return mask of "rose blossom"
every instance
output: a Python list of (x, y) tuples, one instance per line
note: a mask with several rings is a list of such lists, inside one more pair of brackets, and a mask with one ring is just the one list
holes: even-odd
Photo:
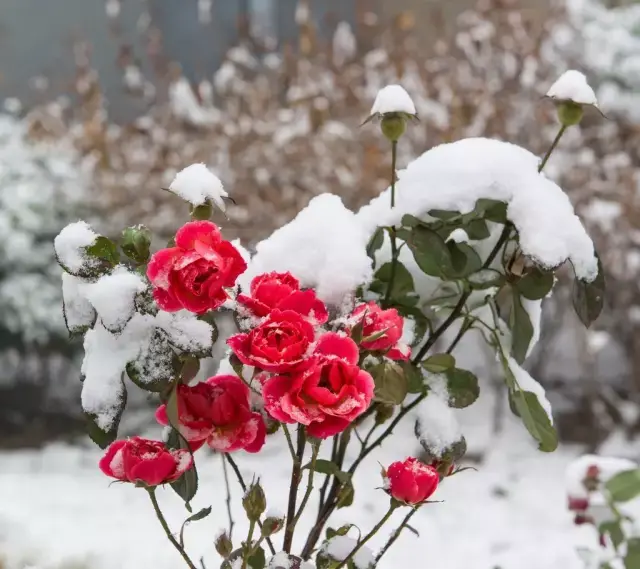
[(238, 294), (237, 301), (255, 316), (260, 317), (265, 317), (274, 309), (283, 310), (291, 310), (309, 318), (314, 324), (321, 325), (327, 321), (328, 315), (326, 307), (322, 301), (318, 299), (313, 290), (301, 290), (299, 281), (289, 272), (282, 273), (272, 272), (256, 276), (250, 284), (250, 296), (243, 294)]
[(354, 340), (329, 331), (320, 338), (314, 352), (311, 366), (303, 371), (289, 375), (279, 375), (266, 380), (263, 385), (263, 394), (265, 401), (265, 409), (274, 419), (287, 423), (300, 423), (306, 425), (308, 434), (320, 438), (326, 438), (342, 431), (358, 416), (368, 408), (373, 396), (374, 384), (371, 375), (358, 367), (359, 352)]
[(401, 502), (412, 505), (420, 503), (428, 499), (435, 491), (439, 482), (439, 476), (437, 471), (432, 467), (421, 462), (414, 458), (408, 458), (403, 462), (395, 462), (390, 465), (386, 473), (386, 488), (392, 497)]
[(232, 336), (226, 341), (238, 358), (243, 364), (253, 366), (265, 371), (280, 373), (293, 371), (309, 365), (309, 351), (315, 335), (314, 328), (302, 315), (290, 310), (284, 311), (274, 310), (261, 324), (248, 333), (243, 333)]
[[(213, 449), (223, 452), (230, 452), (242, 449), (252, 453), (258, 452), (265, 443), (266, 429), (261, 413), (251, 411), (249, 400), (250, 390), (237, 376), (223, 375), (210, 378), (193, 386), (179, 385), (177, 395), (178, 413), (181, 434), (191, 443), (192, 450), (197, 450), (205, 441)], [(161, 405), (156, 412), (156, 419), (163, 425), (169, 424), (165, 405)]]
[(152, 257), (147, 268), (147, 275), (154, 288), (154, 297), (161, 309), (172, 312), (184, 309), (200, 314), (217, 308), (229, 298), (224, 288), (233, 287), (239, 275), (246, 271), (246, 264), (240, 254), (231, 243), (222, 239), (219, 229), (214, 223), (207, 221), (194, 221), (186, 224), (177, 231), (175, 239), (176, 246), (158, 251)]
[[(357, 306), (350, 315), (351, 329), (364, 319), (362, 334), (363, 340), (360, 344), (361, 348), (370, 351), (379, 351), (386, 352), (386, 356), (395, 360), (408, 360), (410, 356), (410, 347), (400, 342), (403, 332), (404, 320), (394, 308), (384, 310), (374, 302), (371, 302)], [(366, 342), (366, 339), (371, 337), (375, 338)]]
[(127, 440), (119, 440), (112, 443), (99, 463), (99, 467), (104, 474), (122, 481), (137, 483), (143, 483), (149, 486), (155, 486), (177, 480), (192, 466), (192, 457), (188, 450), (180, 449), (167, 449), (164, 443), (135, 436)]

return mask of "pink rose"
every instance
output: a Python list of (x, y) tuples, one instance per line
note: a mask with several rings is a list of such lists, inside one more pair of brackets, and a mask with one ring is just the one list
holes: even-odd
[[(242, 449), (252, 453), (258, 452), (265, 443), (266, 429), (262, 415), (251, 410), (249, 401), (250, 393), (249, 389), (238, 376), (220, 375), (206, 380), (193, 386), (178, 385), (178, 413), (181, 434), (190, 442), (193, 450), (197, 449), (206, 441), (211, 448), (223, 452), (231, 452)], [(163, 425), (169, 424), (165, 405), (161, 405), (156, 412), (156, 419)]]
[(291, 310), (309, 318), (314, 324), (323, 325), (328, 319), (328, 312), (323, 302), (317, 298), (314, 290), (300, 290), (300, 283), (290, 272), (282, 273), (272, 272), (259, 275), (253, 279), (250, 286), (250, 296), (239, 294), (237, 298), (238, 303), (250, 311), (254, 316), (261, 317), (267, 316), (273, 309), (283, 310)]
[(171, 312), (183, 309), (200, 314), (217, 308), (229, 298), (225, 288), (233, 287), (239, 275), (246, 271), (246, 263), (232, 244), (222, 239), (219, 229), (214, 223), (207, 221), (194, 221), (186, 224), (177, 231), (175, 247), (161, 250), (153, 255), (147, 267), (147, 275), (154, 288), (154, 297), (161, 309)]
[(386, 473), (387, 490), (392, 497), (401, 502), (412, 505), (418, 504), (428, 499), (436, 491), (439, 481), (439, 476), (437, 471), (432, 467), (421, 462), (414, 458), (408, 458), (403, 462), (395, 462), (390, 465)]
[(99, 463), (99, 467), (104, 474), (122, 481), (134, 483), (143, 483), (149, 486), (154, 486), (175, 481), (181, 477), (192, 465), (192, 458), (189, 451), (181, 449), (167, 449), (164, 443), (137, 437), (126, 440), (119, 440), (112, 443)]
[(319, 340), (313, 355), (313, 364), (306, 370), (290, 375), (279, 375), (266, 380), (263, 385), (263, 393), (266, 411), (275, 419), (287, 423), (300, 423), (306, 425), (308, 434), (320, 438), (326, 438), (342, 431), (357, 417), (369, 407), (373, 396), (374, 384), (372, 376), (358, 367), (359, 353), (358, 348), (354, 341), (337, 333), (330, 332), (323, 335)]
[(315, 335), (313, 326), (302, 316), (296, 312), (290, 310), (284, 311), (274, 310), (261, 324), (249, 332), (235, 335), (228, 339), (227, 343), (238, 358), (243, 364), (253, 366), (265, 371), (280, 373), (294, 371), (309, 365), (309, 352)]
[(370, 351), (377, 351), (386, 352), (386, 356), (394, 360), (408, 360), (410, 356), (410, 347), (400, 342), (403, 332), (404, 321), (395, 308), (384, 310), (374, 302), (358, 305), (349, 317), (352, 328), (364, 319), (362, 334), (363, 340), (360, 345), (361, 348)]

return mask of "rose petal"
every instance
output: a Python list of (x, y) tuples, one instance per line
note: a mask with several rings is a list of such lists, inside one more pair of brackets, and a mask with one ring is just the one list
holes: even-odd
[(307, 434), (313, 437), (324, 439), (335, 435), (345, 430), (349, 426), (350, 422), (341, 418), (326, 416), (322, 422), (312, 422), (307, 428)]
[(206, 221), (195, 221), (189, 222), (182, 226), (176, 234), (175, 239), (176, 245), (183, 249), (193, 249), (196, 241), (199, 241), (205, 244), (212, 245), (218, 243), (221, 239), (219, 228), (213, 222)]
[(358, 363), (359, 353), (358, 347), (352, 339), (335, 332), (327, 332), (320, 337), (315, 350), (315, 354), (327, 357), (334, 357), (342, 359), (346, 362), (354, 365)]
[[(119, 479), (125, 479), (124, 474), (124, 468), (122, 465), (122, 448), (127, 444), (127, 440), (116, 440), (107, 448), (106, 452), (99, 462), (99, 468), (105, 475)], [(119, 458), (115, 460), (117, 454)]]
[(152, 284), (166, 290), (169, 286), (169, 274), (173, 267), (175, 260), (180, 256), (181, 252), (179, 248), (168, 248), (160, 250), (153, 255), (150, 260), (147, 267), (147, 276)]
[(164, 452), (159, 454), (152, 458), (142, 460), (133, 466), (129, 474), (131, 482), (143, 481), (150, 486), (155, 486), (161, 484), (171, 477), (176, 468), (176, 459), (168, 452)]

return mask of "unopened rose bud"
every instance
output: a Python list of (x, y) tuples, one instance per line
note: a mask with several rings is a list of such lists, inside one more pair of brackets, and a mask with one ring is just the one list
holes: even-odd
[(262, 537), (268, 537), (276, 533), (281, 530), (284, 526), (285, 518), (281, 516), (270, 515), (266, 517), (263, 523), (262, 532)]
[(207, 202), (192, 208), (190, 214), (192, 220), (196, 220), (205, 221), (209, 220), (212, 214), (213, 209), (210, 203)]
[(583, 106), (571, 101), (564, 101), (557, 104), (557, 115), (559, 120), (562, 125), (567, 127), (579, 124), (584, 114)]
[(415, 106), (411, 98), (405, 89), (399, 85), (389, 85), (379, 91), (374, 102), (369, 118), (364, 123), (368, 122), (376, 118), (381, 120), (381, 129), (385, 137), (392, 142), (397, 142), (404, 133), (406, 129), (406, 122), (411, 119), (417, 120), (417, 116)]
[(584, 106), (591, 106), (599, 110), (598, 105), (597, 98), (594, 91), (588, 83), (585, 75), (575, 70), (569, 70), (561, 75), (558, 79), (549, 89), (546, 96), (550, 98), (556, 103), (557, 112), (560, 123), (565, 127), (569, 127), (580, 123), (584, 113)]
[(131, 259), (139, 264), (146, 263), (149, 259), (150, 254), (151, 232), (145, 226), (140, 225), (127, 228), (123, 231), (121, 246), (124, 253)]
[(215, 547), (220, 556), (226, 559), (232, 553), (233, 549), (233, 545), (229, 537), (226, 532), (222, 532), (215, 540)]
[(586, 472), (586, 477), (592, 479), (596, 479), (599, 477), (600, 471), (599, 467), (596, 465), (593, 465), (589, 466)]
[(589, 501), (585, 498), (577, 498), (569, 497), (568, 502), (568, 509), (571, 511), (579, 512), (588, 510), (589, 505)]
[(381, 129), (383, 134), (389, 141), (396, 142), (399, 140), (406, 130), (406, 119), (402, 113), (388, 113), (383, 116), (381, 123)]
[(249, 521), (257, 521), (264, 512), (266, 508), (266, 497), (259, 481), (251, 484), (244, 496), (242, 502)]

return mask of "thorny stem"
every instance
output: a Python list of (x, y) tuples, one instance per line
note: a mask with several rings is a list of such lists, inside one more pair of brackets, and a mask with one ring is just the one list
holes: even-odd
[(292, 459), (295, 461), (296, 452), (294, 448), (291, 435), (288, 428), (286, 424), (283, 423), (282, 426)]
[(241, 569), (246, 569), (249, 558), (253, 552), (252, 540), (255, 527), (255, 522), (252, 518), (250, 521), (249, 527), (248, 534), (245, 547), (245, 552), (243, 556), (243, 560), (242, 562)]
[(375, 559), (376, 565), (388, 550), (395, 542), (399, 537), (403, 529), (407, 526), (409, 521), (418, 510), (418, 508), (412, 508), (408, 514), (405, 517), (401, 523), (393, 532), (386, 543), (376, 556)]
[(340, 569), (346, 566), (354, 557), (361, 548), (377, 533), (388, 520), (398, 506), (392, 503), (389, 509), (385, 515), (374, 527), (358, 544), (340, 564), (335, 568)]
[(306, 440), (306, 436), (303, 425), (299, 425), (297, 431), (297, 448), (294, 456), (292, 470), (288, 501), (287, 518), (283, 543), (283, 549), (286, 553), (290, 553), (292, 544), (296, 521), (296, 503), (298, 487), (300, 483), (302, 462)]
[[(320, 515), (324, 505), (326, 494), (331, 477), (331, 474), (326, 474), (324, 481), (319, 493), (320, 497), (319, 502), (318, 515)], [(335, 435), (333, 438), (331, 456), (331, 462), (335, 463), (337, 455), (339, 436)]]
[[(397, 268), (399, 252), (396, 239), (396, 230), (394, 226), (389, 229), (391, 246), (391, 268), (389, 282), (384, 301), (384, 306), (388, 305), (393, 291), (393, 287)], [(395, 208), (396, 165), (397, 159), (397, 141), (392, 141), (392, 155), (391, 178), (391, 208)]]
[(320, 449), (320, 443), (312, 443), (312, 455), (306, 491), (304, 495), (301, 503), (293, 521), (294, 529), (298, 522), (309, 499), (313, 489), (313, 482), (314, 476), (317, 457)]
[(166, 520), (160, 509), (155, 493), (155, 488), (147, 488), (148, 493), (157, 517), (169, 540), (180, 554), (190, 569), (197, 569), (196, 567), (189, 557), (185, 550), (175, 538), (171, 532)]
[[(245, 494), (247, 490), (247, 486), (244, 480), (237, 464), (231, 457), (228, 452), (224, 454), (227, 461), (232, 468), (241, 487)], [(270, 538), (268, 537), (266, 541), (271, 552), (273, 556), (277, 553)], [(262, 521), (258, 520), (258, 525), (261, 530), (263, 526)]]
[(231, 493), (227, 465), (224, 455), (222, 455), (222, 460), (223, 472), (226, 490), (226, 504), (229, 523), (229, 539), (232, 540), (233, 531), (234, 525), (234, 521), (232, 516), (231, 501)]

